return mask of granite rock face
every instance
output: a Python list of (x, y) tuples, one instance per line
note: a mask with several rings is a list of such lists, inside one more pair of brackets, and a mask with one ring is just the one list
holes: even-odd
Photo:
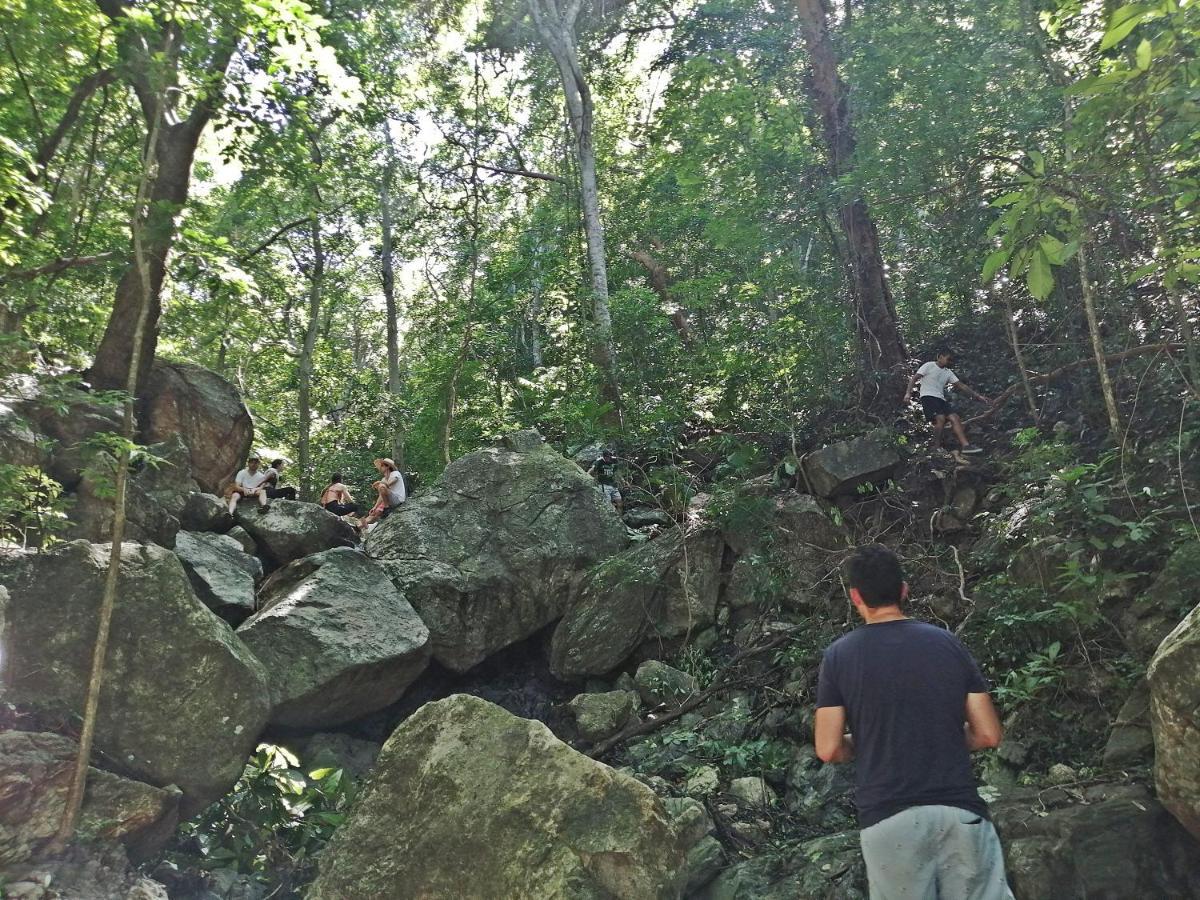
[(238, 634), (271, 674), (272, 723), (289, 727), (320, 728), (335, 726), (383, 708), (396, 701), (425, 668), (429, 659), (429, 631), (382, 571), (359, 551), (339, 547), (297, 561), (277, 572), (262, 586), (259, 599), (263, 608), (239, 627)]
[[(78, 746), (72, 741), (57, 734), (12, 731), (0, 732), (0, 870), (29, 859), (53, 837), (61, 821)], [(178, 820), (179, 791), (154, 787), (91, 767), (80, 823), (80, 832), (100, 839), (121, 841), (135, 858), (149, 857), (168, 840)]]
[(262, 564), (258, 559), (247, 554), (234, 538), (215, 533), (180, 531), (176, 537), (175, 552), (180, 560), (199, 599), (212, 610), (227, 621), (236, 625), (255, 612), (255, 585), (263, 576)]
[(567, 747), (538, 722), (520, 719), (478, 698), (458, 695), (425, 706), (403, 723), (386, 743), (365, 792), (321, 856), (321, 873), (308, 894), (309, 900), (342, 900), (353, 897), (520, 897), (529, 900), (649, 900), (679, 897), (685, 876), (683, 849), (661, 802), (649, 788)]
[(235, 518), (237, 524), (251, 536), (263, 557), (273, 566), (280, 567), (299, 559), (337, 547), (355, 547), (358, 541), (357, 531), (350, 524), (315, 504), (288, 500), (272, 500), (268, 511), (262, 511), (255, 500), (243, 500), (237, 508)]
[(523, 449), (492, 448), (464, 455), (446, 468), (441, 480), (397, 509), (368, 536), (367, 547), (430, 629), (434, 658), (456, 672), (466, 671), (502, 648), (526, 638), (562, 616), (578, 592), (583, 574), (595, 563), (623, 549), (626, 531), (617, 515), (578, 466), (527, 436), (514, 443)]
[(900, 461), (892, 435), (886, 431), (878, 431), (867, 435), (827, 446), (806, 456), (803, 465), (803, 474), (815, 493), (825, 498), (854, 491), (860, 485), (877, 483), (891, 476)]
[[(183, 792), (180, 814), (186, 818), (222, 795), (235, 783), (267, 720), (269, 705), (266, 672), (228, 626), (197, 599), (180, 562), (171, 552), (154, 545), (124, 544), (96, 737), (96, 751), (120, 765), (123, 772), (156, 786), (177, 785)], [(6, 700), (49, 715), (74, 718), (82, 712), (110, 546), (77, 541), (40, 553), (0, 552), (0, 581), (7, 589), (8, 601), (0, 607), (0, 627), (6, 653), (0, 693)]]
[(1151, 719), (1155, 751), (1155, 784), (1161, 803), (1200, 841), (1200, 606), (1197, 606), (1161, 643), (1150, 664), (1147, 675), (1151, 691)]
[(236, 474), (250, 451), (254, 430), (250, 415), (235, 387), (220, 375), (197, 365), (156, 359), (140, 392), (142, 407), (139, 417), (144, 439), (148, 444), (164, 441), (177, 434), (190, 449), (190, 474), (205, 492), (219, 495), (224, 484)]

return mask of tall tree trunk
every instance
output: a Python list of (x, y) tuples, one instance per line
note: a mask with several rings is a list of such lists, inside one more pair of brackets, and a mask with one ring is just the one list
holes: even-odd
[(379, 187), (380, 214), (382, 235), (381, 260), (381, 278), (385, 301), (388, 374), (388, 392), (390, 397), (391, 457), (402, 470), (404, 466), (405, 436), (401, 417), (399, 413), (402, 390), (402, 375), (400, 363), (400, 342), (393, 259), (393, 248), (394, 242), (391, 192), (396, 170), (396, 158), (389, 122), (385, 119), (382, 127), (386, 160)]
[(610, 426), (619, 426), (622, 419), (621, 398), (617, 372), (609, 298), (604, 231), (600, 212), (595, 152), (593, 140), (594, 106), (589, 86), (578, 60), (575, 26), (582, 4), (581, 0), (527, 0), (537, 33), (556, 63), (560, 76), (580, 171), (580, 195), (590, 272), (592, 295), (592, 355), (601, 377), (601, 398), (610, 408), (604, 419)]
[[(887, 283), (877, 230), (865, 200), (858, 198), (839, 198), (839, 220), (845, 239), (854, 299), (864, 401), (870, 405), (885, 407), (899, 400), (907, 367), (907, 352), (901, 336), (892, 295)], [(807, 83), (811, 100), (820, 112), (831, 180), (836, 182), (852, 171), (855, 140), (847, 88), (838, 71), (838, 62), (830, 37), (827, 15), (823, 0), (795, 0), (812, 71)]]
[(320, 315), (325, 267), (325, 262), (319, 214), (314, 210), (310, 219), (310, 237), (313, 256), (309, 276), (308, 318), (299, 359), (299, 373), (297, 399), (298, 411), (298, 437), (297, 441), (300, 497), (305, 500), (310, 499), (313, 481), (311, 458), (311, 392), (313, 376), (313, 358), (320, 326)]
[[(189, 114), (183, 117), (173, 108), (178, 95), (167, 91), (174, 86), (176, 72), (168, 73), (172, 83), (158, 86), (164, 61), (179, 61), (178, 26), (169, 20), (161, 23), (162, 46), (151, 49), (132, 28), (124, 28), (128, 0), (96, 0), (97, 8), (120, 28), (117, 47), (121, 70), (137, 96), (148, 132), (157, 130), (158, 138), (153, 147), (155, 166), (142, 225), (145, 277), (138, 271), (137, 261), (130, 265), (118, 283), (114, 306), (90, 371), (90, 381), (100, 388), (123, 389), (131, 358), (138, 356), (137, 384), (144, 384), (156, 352), (161, 303), (161, 290), (176, 231), (176, 218), (187, 201), (194, 154), (204, 130), (224, 99), (224, 79), (236, 45), (232, 33), (214, 35), (206, 80)], [(137, 322), (144, 312), (146, 327), (139, 332)], [(168, 111), (180, 120), (166, 125)], [(137, 354), (133, 353), (137, 334)]]

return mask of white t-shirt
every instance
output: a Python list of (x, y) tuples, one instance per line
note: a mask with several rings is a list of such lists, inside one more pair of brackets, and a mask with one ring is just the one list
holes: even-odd
[(392, 471), (383, 478), (384, 483), (388, 488), (389, 506), (395, 506), (401, 504), (406, 500), (406, 490), (403, 478), (399, 471)]
[(936, 361), (930, 361), (922, 365), (917, 371), (919, 378), (920, 396), (929, 396), (947, 400), (947, 388), (960, 381), (951, 369), (940, 367)]
[(267, 480), (269, 470), (260, 469), (252, 473), (248, 467), (238, 472), (235, 481), (236, 486), (242, 488), (249, 490), (258, 490)]

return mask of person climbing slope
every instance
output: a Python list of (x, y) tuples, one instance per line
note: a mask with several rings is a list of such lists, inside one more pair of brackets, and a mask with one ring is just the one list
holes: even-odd
[(999, 745), (1003, 731), (977, 663), (953, 633), (907, 617), (901, 608), (909, 593), (898, 556), (878, 543), (857, 549), (845, 565), (851, 603), (865, 624), (834, 642), (824, 653), (818, 677), (814, 740), (817, 757), (830, 764), (856, 760), (855, 796), (871, 900), (902, 898), (953, 898), (957, 900), (1010, 900), (1001, 845), (978, 792), (969, 753)]
[(962, 453), (973, 454), (983, 452), (979, 447), (970, 443), (960, 417), (949, 402), (948, 390), (959, 390), (984, 403), (991, 403), (987, 397), (977, 392), (961, 381), (949, 367), (953, 362), (953, 354), (947, 347), (939, 347), (936, 351), (936, 359), (925, 363), (911, 376), (903, 396), (905, 404), (910, 400), (914, 385), (920, 384), (919, 400), (927, 421), (933, 425), (932, 447), (935, 452), (942, 451), (942, 437), (945, 426), (948, 422), (960, 444)]
[(382, 477), (371, 486), (377, 491), (378, 500), (360, 524), (360, 530), (365, 531), (376, 523), (386, 517), (398, 506), (406, 500), (406, 490), (403, 477), (392, 460), (388, 458), (380, 458), (372, 461)]
[(601, 456), (596, 459), (588, 470), (588, 474), (594, 478), (606, 499), (613, 504), (619, 515), (622, 511), (623, 499), (617, 484), (617, 461), (613, 451), (606, 447), (602, 452)]

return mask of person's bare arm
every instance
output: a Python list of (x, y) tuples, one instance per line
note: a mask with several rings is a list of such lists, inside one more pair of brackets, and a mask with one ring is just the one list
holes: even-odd
[(853, 759), (854, 751), (852, 737), (845, 733), (846, 715), (845, 707), (820, 707), (816, 709), (814, 721), (814, 742), (818, 758), (827, 763), (844, 763)]
[(918, 379), (918, 373), (914, 371), (911, 375), (903, 395), (902, 403), (907, 403), (911, 401), (912, 393)]
[(956, 390), (960, 390), (983, 403), (990, 403), (991, 401), (986, 396), (979, 393), (973, 389), (964, 382), (960, 380), (953, 383), (952, 387)]
[(988, 693), (968, 693), (965, 706), (965, 735), (968, 750), (972, 752), (996, 747), (1000, 744), (1003, 734), (998, 715)]

